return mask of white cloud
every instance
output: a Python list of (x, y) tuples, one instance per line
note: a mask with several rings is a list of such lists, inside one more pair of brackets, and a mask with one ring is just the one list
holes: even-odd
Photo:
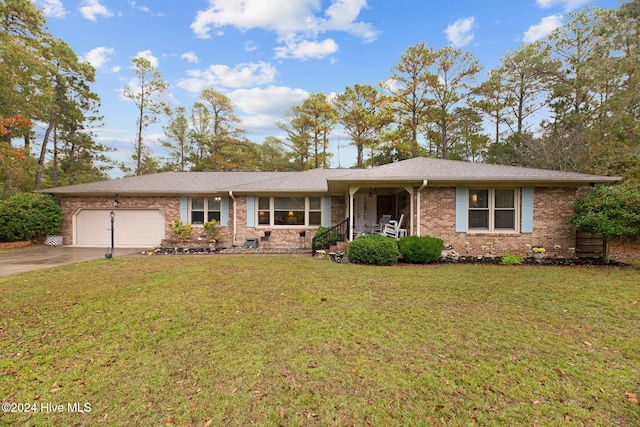
[(111, 56), (116, 52), (113, 48), (102, 47), (98, 47), (93, 49), (86, 53), (82, 59), (83, 61), (88, 62), (97, 70), (103, 67), (107, 63), (111, 60)]
[(447, 35), (447, 39), (456, 47), (462, 47), (468, 44), (473, 40), (474, 36), (472, 31), (474, 27), (475, 19), (474, 17), (467, 17), (469, 18), (460, 19), (447, 27), (443, 32)]
[(338, 51), (338, 45), (333, 39), (327, 39), (321, 42), (304, 40), (299, 42), (293, 41), (287, 41), (286, 46), (280, 47), (274, 49), (276, 58), (294, 58), (303, 60), (312, 58), (315, 59), (321, 59), (333, 54)]
[(158, 68), (159, 64), (159, 60), (153, 55), (151, 50), (144, 50), (146, 51), (141, 51), (137, 53), (135, 57), (143, 58), (148, 60), (155, 68)]
[(198, 63), (199, 59), (195, 53), (193, 52), (186, 52), (188, 53), (184, 53), (181, 57), (181, 59), (185, 59), (190, 63)]
[(277, 128), (277, 123), (285, 121), (284, 115), (292, 106), (299, 105), (310, 95), (306, 90), (279, 86), (270, 86), (265, 88), (239, 89), (233, 91), (227, 94), (232, 101), (242, 120), (242, 126), (255, 136), (260, 134), (265, 135), (273, 135), (282, 132)]
[(549, 8), (556, 6), (561, 6), (564, 10), (568, 11), (576, 9), (590, 2), (592, 0), (536, 0), (536, 3), (539, 7), (544, 9)]
[(62, 18), (66, 16), (66, 11), (61, 1), (59, 0), (40, 0), (36, 3), (41, 6), (44, 14), (48, 17), (58, 18)]
[(543, 38), (549, 34), (557, 28), (563, 25), (563, 15), (552, 15), (543, 18), (538, 24), (532, 26), (524, 33), (523, 40), (525, 43), (529, 43), (534, 42)]
[(82, 0), (80, 11), (84, 18), (94, 21), (97, 21), (97, 16), (109, 17), (113, 16), (113, 13), (100, 3), (100, 0)]
[(292, 106), (301, 104), (310, 94), (305, 90), (279, 86), (271, 86), (264, 88), (240, 89), (232, 91), (229, 95), (235, 105), (243, 111), (250, 114), (280, 117)]
[[(325, 50), (330, 49), (337, 50), (337, 45), (330, 39), (320, 42), (315, 41), (318, 35), (330, 31), (338, 31), (350, 33), (368, 42), (376, 40), (377, 32), (371, 24), (357, 20), (362, 9), (366, 7), (366, 0), (333, 0), (327, 9), (323, 10), (319, 0), (232, 0), (209, 0), (209, 8), (198, 12), (190, 27), (198, 38), (210, 38), (212, 29), (227, 26), (233, 26), (243, 31), (256, 28), (274, 32), (280, 42), (288, 43), (292, 40), (296, 40), (296, 47)], [(324, 57), (328, 55), (301, 55), (294, 53), (288, 54), (296, 50), (288, 45), (275, 51), (281, 57)]]
[(268, 84), (273, 82), (277, 74), (277, 70), (270, 64), (263, 62), (240, 64), (232, 68), (226, 65), (212, 65), (203, 70), (188, 70), (187, 74), (189, 77), (178, 82), (178, 86), (192, 93), (199, 93), (204, 89), (212, 87), (217, 88), (244, 88), (252, 86)]
[(115, 66), (110, 69), (110, 70), (112, 73), (116, 73), (120, 72), (121, 68), (121, 66)]

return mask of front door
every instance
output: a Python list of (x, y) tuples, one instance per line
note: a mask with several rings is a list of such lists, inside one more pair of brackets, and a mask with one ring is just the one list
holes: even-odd
[(370, 196), (367, 194), (354, 194), (354, 235), (359, 235), (363, 233), (370, 234), (372, 226), (377, 223), (377, 196), (374, 194)]

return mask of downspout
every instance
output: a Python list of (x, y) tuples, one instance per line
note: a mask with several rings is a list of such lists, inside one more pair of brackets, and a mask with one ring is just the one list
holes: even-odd
[(232, 246), (235, 247), (236, 245), (236, 240), (237, 218), (237, 208), (236, 199), (234, 196), (232, 191), (230, 189), (229, 193), (229, 197), (232, 199), (233, 205), (233, 217), (232, 238)]
[(423, 189), (427, 186), (428, 182), (428, 180), (423, 180), (423, 181), (422, 185), (418, 188), (417, 199), (417, 216), (416, 214), (417, 219), (416, 234), (417, 236), (421, 236), (421, 193)]

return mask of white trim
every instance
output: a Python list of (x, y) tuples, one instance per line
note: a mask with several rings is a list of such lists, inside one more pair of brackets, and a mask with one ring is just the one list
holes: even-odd
[[(255, 196), (254, 213), (255, 223), (255, 228), (260, 229), (270, 228), (274, 227), (278, 229), (300, 229), (301, 227), (308, 228), (316, 228), (322, 226), (324, 219), (325, 212), (324, 210), (325, 198), (320, 195), (316, 196), (286, 195), (268, 196)], [(304, 213), (304, 224), (298, 224), (286, 225), (274, 224), (275, 214), (275, 198), (304, 198), (305, 202)], [(311, 212), (320, 212), (320, 224), (309, 224), (310, 202), (310, 198), (317, 198), (320, 202), (320, 208)], [(269, 198), (269, 224), (261, 224), (259, 220), (259, 213), (266, 210), (259, 208), (261, 198)]]
[[(491, 187), (472, 187), (467, 189), (467, 207), (466, 212), (468, 224), (467, 227), (467, 232), (470, 234), (492, 233), (497, 234), (520, 234), (521, 200), (521, 188)], [(495, 229), (495, 190), (513, 190), (514, 194), (514, 229)], [(474, 190), (488, 190), (488, 204), (489, 220), (488, 228), (472, 228), (469, 219), (469, 212), (473, 209), (468, 202), (470, 192)]]

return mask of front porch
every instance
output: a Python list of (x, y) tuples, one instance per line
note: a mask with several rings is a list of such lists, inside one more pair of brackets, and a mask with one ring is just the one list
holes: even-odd
[(415, 212), (414, 199), (414, 186), (398, 187), (370, 186), (366, 187), (354, 186), (349, 188), (346, 215), (349, 222), (348, 227), (349, 231), (347, 239), (351, 241), (359, 236), (379, 233), (384, 230), (384, 222), (389, 222), (397, 224), (397, 228), (402, 229), (401, 235), (410, 235), (415, 234), (413, 212)]

